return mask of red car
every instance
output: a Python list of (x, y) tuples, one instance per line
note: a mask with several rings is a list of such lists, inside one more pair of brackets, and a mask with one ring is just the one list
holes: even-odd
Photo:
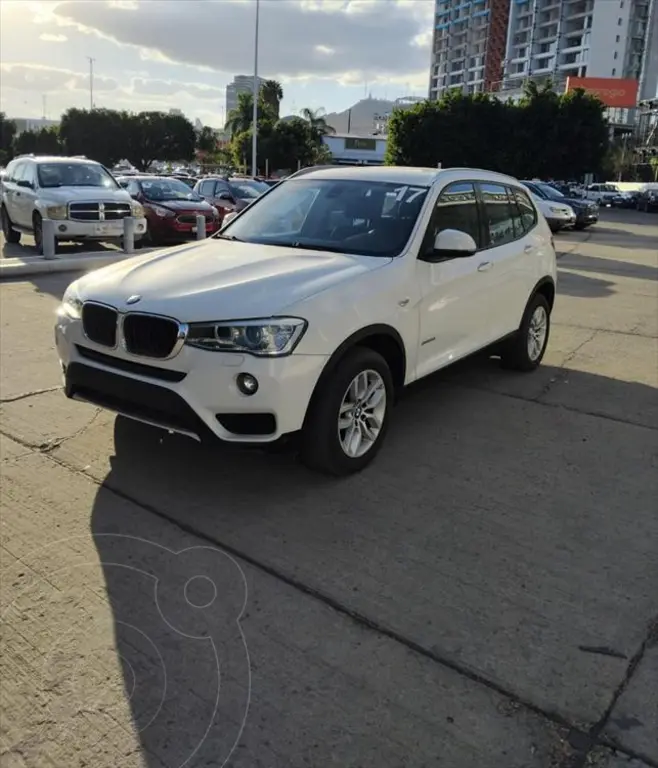
[(197, 228), (197, 215), (204, 215), (205, 221), (206, 237), (214, 234), (220, 228), (220, 218), (215, 207), (204, 200), (185, 183), (175, 178), (152, 176), (132, 176), (119, 178), (118, 182), (128, 191), (133, 198), (142, 204), (148, 224), (147, 234), (141, 241), (143, 245), (178, 242), (196, 238)]

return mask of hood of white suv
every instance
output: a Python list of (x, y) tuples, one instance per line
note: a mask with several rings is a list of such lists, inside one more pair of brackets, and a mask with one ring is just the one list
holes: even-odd
[(39, 199), (46, 201), (49, 205), (56, 204), (65, 204), (71, 202), (85, 201), (94, 202), (98, 201), (131, 202), (131, 198), (129, 194), (126, 190), (101, 187), (59, 186), (55, 187), (40, 188), (39, 193)]
[[(213, 238), (203, 243), (178, 247), (130, 259), (90, 273), (76, 282), (75, 287), (81, 300), (95, 300), (118, 308), (167, 315), (184, 322), (254, 318), (272, 316), (317, 293), (390, 263), (391, 259), (348, 255), (300, 249), (234, 242)], [(126, 305), (126, 299), (136, 295), (141, 297), (137, 303)]]

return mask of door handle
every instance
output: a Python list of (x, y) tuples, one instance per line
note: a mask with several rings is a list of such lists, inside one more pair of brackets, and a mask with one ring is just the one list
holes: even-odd
[(524, 253), (530, 253), (534, 251), (534, 246), (529, 244), (524, 247)]
[(489, 261), (480, 264), (477, 269), (480, 272), (484, 272), (489, 270), (493, 267), (493, 263)]

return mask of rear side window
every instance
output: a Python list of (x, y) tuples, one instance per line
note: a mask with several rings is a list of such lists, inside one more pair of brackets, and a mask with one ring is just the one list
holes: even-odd
[(510, 196), (517, 209), (517, 214), (520, 219), (521, 228), (523, 233), (529, 232), (537, 223), (537, 216), (535, 208), (529, 197), (524, 190), (517, 188), (509, 188)]
[(442, 231), (446, 229), (455, 229), (471, 235), (477, 245), (481, 247), (480, 223), (476, 193), (474, 184), (470, 182), (457, 182), (448, 185), (441, 193), (438, 199), (432, 222), (432, 241)]
[(485, 182), (479, 182), (483, 206), (485, 225), (485, 232), (488, 236), (488, 245), (493, 246), (500, 246), (514, 241), (523, 234), (519, 229), (520, 223), (517, 209), (508, 196), (507, 188), (501, 184)]

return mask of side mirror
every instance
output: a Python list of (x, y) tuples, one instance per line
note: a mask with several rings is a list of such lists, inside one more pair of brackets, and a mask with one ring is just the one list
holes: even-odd
[(473, 256), (477, 251), (477, 246), (472, 236), (462, 231), (453, 229), (446, 229), (437, 234), (432, 251), (424, 255), (424, 261), (435, 262), (453, 258), (463, 258)]
[(237, 212), (233, 211), (226, 214), (222, 222), (222, 226), (228, 223), (237, 216)]
[(219, 192), (218, 196), (217, 194), (217, 199), (231, 201), (229, 202), (233, 202), (233, 198), (231, 194), (227, 191), (223, 191)]
[(17, 186), (24, 188), (28, 188), (33, 189), (33, 184), (31, 181), (27, 180), (20, 180), (18, 181), (17, 182)]

